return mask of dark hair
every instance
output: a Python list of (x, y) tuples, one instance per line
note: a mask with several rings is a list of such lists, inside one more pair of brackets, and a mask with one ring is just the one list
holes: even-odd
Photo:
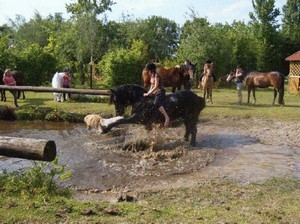
[(69, 71), (68, 67), (65, 67), (63, 70), (63, 72), (68, 72)]
[(209, 59), (207, 60), (206, 61), (207, 64), (211, 64), (212, 62), (213, 61)]
[(153, 73), (157, 72), (156, 71), (156, 65), (153, 63), (148, 63), (145, 67), (145, 68)]

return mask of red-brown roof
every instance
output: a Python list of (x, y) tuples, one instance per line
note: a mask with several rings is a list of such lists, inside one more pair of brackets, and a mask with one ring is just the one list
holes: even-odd
[(300, 51), (296, 52), (285, 59), (287, 61), (300, 61)]

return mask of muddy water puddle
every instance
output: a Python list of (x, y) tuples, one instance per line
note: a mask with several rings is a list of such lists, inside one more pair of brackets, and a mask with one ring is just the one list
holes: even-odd
[[(48, 139), (56, 141), (59, 164), (66, 166), (67, 171), (72, 172), (72, 177), (62, 182), (62, 186), (70, 186), (80, 191), (87, 191), (94, 188), (96, 192), (121, 191), (142, 191), (194, 185), (206, 179), (219, 177), (232, 179), (243, 182), (254, 181), (261, 181), (274, 176), (287, 176), (300, 178), (300, 153), (297, 145), (276, 144), (266, 143), (264, 138), (258, 137), (247, 128), (241, 129), (230, 126), (225, 126), (221, 123), (199, 122), (198, 126), (197, 147), (190, 147), (188, 143), (181, 140), (184, 133), (183, 126), (166, 129), (158, 129), (148, 132), (141, 126), (135, 125), (120, 126), (108, 134), (101, 135), (95, 131), (88, 131), (84, 124), (75, 124), (32, 122), (8, 122), (0, 121), (0, 135), (7, 136)], [(31, 166), (33, 161), (13, 158), (0, 157), (0, 169), (6, 169), (10, 171)]]

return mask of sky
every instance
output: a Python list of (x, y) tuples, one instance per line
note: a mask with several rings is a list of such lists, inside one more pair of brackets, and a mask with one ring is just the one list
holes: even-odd
[[(186, 20), (190, 20), (191, 11), (193, 11), (197, 17), (207, 18), (210, 23), (227, 23), (231, 24), (234, 20), (248, 22), (249, 20), (249, 12), (253, 12), (252, 1), (250, 0), (113, 0), (117, 3), (112, 6), (112, 12), (107, 11), (106, 15), (109, 20), (122, 21), (123, 15), (128, 15), (133, 19), (145, 19), (152, 15), (164, 17), (174, 21), (181, 26), (185, 23)], [(54, 13), (62, 13), (64, 19), (68, 19), (70, 15), (66, 11), (65, 4), (74, 3), (76, 0), (0, 0), (0, 24), (9, 23), (9, 18), (15, 21), (16, 15), (22, 15), (27, 21), (34, 16), (34, 12), (38, 12), (44, 19), (50, 14), (54, 15)], [(275, 7), (281, 10), (287, 0), (275, 0)]]

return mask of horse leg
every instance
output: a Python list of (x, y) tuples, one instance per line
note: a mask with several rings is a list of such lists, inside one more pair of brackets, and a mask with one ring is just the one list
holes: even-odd
[(5, 90), (1, 90), (1, 101), (6, 102), (6, 95)]
[(279, 91), (279, 95), (278, 102), (279, 104), (284, 105), (284, 86), (283, 88), (279, 88), (278, 93)]
[(249, 104), (250, 103), (250, 99), (251, 89), (252, 88), (248, 87), (248, 92), (247, 103)]
[(275, 104), (275, 100), (277, 96), (277, 90), (278, 89), (274, 88), (274, 96), (272, 106), (276, 105)]
[(255, 89), (255, 88), (252, 89), (253, 97), (254, 100), (252, 104), (255, 105), (256, 103)]
[(210, 94), (210, 103), (212, 104), (213, 103), (212, 100), (212, 89), (209, 90)]
[(25, 98), (25, 91), (22, 91), (22, 97), (24, 101)]
[(189, 122), (187, 120), (189, 119), (185, 118), (184, 120), (185, 128), (184, 140), (187, 141), (188, 141), (188, 140), (190, 133), (190, 129)]
[(190, 145), (192, 146), (196, 146), (196, 141), (197, 127), (197, 122), (193, 122), (193, 124), (191, 124), (191, 138)]
[(136, 123), (137, 123), (138, 114), (134, 114), (132, 115), (128, 118), (126, 118), (120, 119), (106, 126), (101, 126), (102, 132), (102, 133), (106, 133), (112, 129), (112, 128), (121, 124)]
[(12, 91), (14, 90), (10, 91), (13, 96), (14, 99), (14, 103), (17, 108), (18, 106), (17, 100), (18, 98), (17, 99), (18, 91)]
[(188, 141), (190, 134), (191, 136), (190, 145), (192, 146), (196, 146), (196, 139), (197, 129), (198, 115), (196, 114), (190, 113), (190, 111), (188, 112), (186, 112), (184, 119), (185, 129), (184, 140), (187, 141)]

